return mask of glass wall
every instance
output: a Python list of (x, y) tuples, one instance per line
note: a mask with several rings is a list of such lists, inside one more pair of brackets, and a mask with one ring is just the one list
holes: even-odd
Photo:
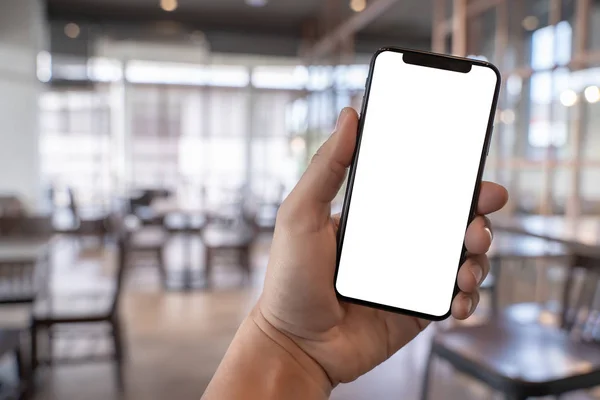
[(110, 194), (111, 188), (110, 163), (111, 151), (111, 112), (108, 88), (101, 85), (93, 89), (70, 89), (49, 91), (40, 98), (40, 149), (41, 167), (47, 185), (52, 185), (58, 195), (59, 202), (67, 202), (65, 194), (68, 187), (76, 189), (79, 199), (86, 204), (102, 207)]
[[(368, 69), (366, 65), (324, 66), (280, 66), (201, 65), (140, 61), (121, 63), (116, 60), (94, 59), (70, 69), (68, 63), (53, 67), (62, 80), (73, 81), (73, 88), (63, 89), (49, 88), (42, 98), (42, 170), (46, 181), (55, 187), (71, 187), (82, 204), (108, 204), (116, 191), (146, 188), (166, 188), (185, 196), (197, 197), (208, 189), (213, 191), (250, 190), (257, 198), (274, 203), (293, 187), (314, 152), (330, 133), (340, 108), (349, 105), (359, 107)], [(76, 89), (82, 80), (91, 83)]]
[[(505, 0), (501, 1), (477, 4), (476, 11), (471, 4), (463, 17), (467, 28), (467, 54), (456, 54), (486, 59), (497, 65), (502, 72), (503, 83), (493, 141), (487, 166), (486, 177), (501, 182), (509, 187), (511, 194), (510, 211), (522, 213), (565, 214), (574, 216), (581, 213), (600, 212), (600, 189), (596, 183), (600, 177), (600, 133), (595, 116), (600, 98), (598, 67), (600, 60), (600, 5), (590, 0)], [(458, 37), (448, 30), (447, 35), (451, 42)]]

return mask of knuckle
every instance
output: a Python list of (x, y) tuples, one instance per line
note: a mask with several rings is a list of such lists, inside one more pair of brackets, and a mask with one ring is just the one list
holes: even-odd
[(320, 160), (322, 155), (323, 150), (323, 146), (322, 146), (317, 149), (317, 150), (313, 155), (311, 158), (311, 162), (309, 163), (313, 164)]
[(284, 200), (277, 211), (276, 218), (276, 222), (279, 224), (286, 224), (292, 219), (291, 215), (293, 214), (293, 210), (288, 200)]

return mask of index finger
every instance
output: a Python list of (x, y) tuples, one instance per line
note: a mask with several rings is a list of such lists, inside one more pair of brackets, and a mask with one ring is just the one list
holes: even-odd
[(499, 210), (506, 205), (508, 198), (508, 191), (502, 186), (495, 183), (484, 181), (481, 185), (477, 209), (477, 214), (482, 215), (489, 214)]

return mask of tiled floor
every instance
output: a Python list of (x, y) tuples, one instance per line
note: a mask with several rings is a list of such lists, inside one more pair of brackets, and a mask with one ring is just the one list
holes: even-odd
[[(198, 400), (216, 368), (239, 324), (252, 306), (260, 292), (261, 282), (268, 255), (268, 239), (265, 239), (254, 254), (254, 282), (250, 287), (238, 288), (236, 272), (226, 272), (219, 275), (219, 288), (209, 292), (198, 291), (188, 293), (164, 292), (158, 287), (156, 270), (148, 266), (140, 266), (133, 269), (129, 277), (123, 306), (128, 347), (125, 400)], [(385, 363), (356, 381), (336, 388), (331, 398), (353, 400), (394, 399), (417, 400), (432, 327), (416, 340)], [(34, 400), (94, 400), (119, 398), (115, 385), (112, 365), (108, 362), (83, 365), (57, 366), (43, 369), (38, 379), (39, 389)], [(67, 242), (57, 245), (53, 285), (56, 291), (89, 291), (91, 287), (108, 285), (107, 262), (103, 262), (97, 251), (79, 251)], [(436, 362), (431, 399), (492, 399), (501, 397), (455, 373), (447, 366)], [(180, 251), (176, 243), (169, 251), (169, 263), (173, 266), (181, 264)], [(567, 397), (573, 399), (590, 398), (584, 394)]]

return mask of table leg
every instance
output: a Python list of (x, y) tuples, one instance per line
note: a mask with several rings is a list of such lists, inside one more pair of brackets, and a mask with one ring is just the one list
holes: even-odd
[(192, 261), (192, 243), (191, 232), (187, 231), (189, 232), (185, 232), (185, 256), (183, 270), (183, 288), (185, 291), (189, 291), (193, 289), (193, 285), (192, 280), (193, 280)]

